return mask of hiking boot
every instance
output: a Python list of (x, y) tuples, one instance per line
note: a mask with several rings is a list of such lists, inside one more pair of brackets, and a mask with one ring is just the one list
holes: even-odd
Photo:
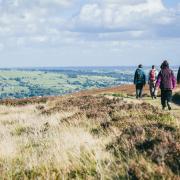
[(165, 110), (166, 107), (164, 106), (163, 105), (162, 110)]
[(168, 107), (168, 110), (171, 110), (172, 109), (169, 103), (167, 103)]

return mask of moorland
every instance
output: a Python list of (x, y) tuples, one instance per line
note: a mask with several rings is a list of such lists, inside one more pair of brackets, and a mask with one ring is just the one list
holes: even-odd
[(148, 90), (146, 87), (143, 100), (136, 100), (134, 97), (134, 87), (131, 85), (104, 89), (89, 90), (62, 96), (25, 98), (21, 99), (8, 99), (0, 101), (0, 173), (2, 179), (133, 179), (171, 179), (178, 180), (180, 176), (180, 107), (178, 104), (180, 98), (179, 87), (176, 89), (172, 111), (162, 111), (159, 103), (160, 99), (152, 101), (148, 94)]

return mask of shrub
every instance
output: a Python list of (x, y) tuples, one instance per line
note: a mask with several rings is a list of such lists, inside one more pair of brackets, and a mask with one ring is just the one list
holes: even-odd
[(175, 102), (175, 103), (180, 105), (180, 92), (178, 92), (174, 94), (173, 98), (173, 102)]

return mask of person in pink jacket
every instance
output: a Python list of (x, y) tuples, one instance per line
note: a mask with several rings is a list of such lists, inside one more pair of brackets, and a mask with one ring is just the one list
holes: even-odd
[(165, 60), (162, 64), (161, 66), (161, 70), (158, 75), (158, 77), (156, 83), (156, 88), (160, 87), (161, 91), (161, 102), (163, 110), (164, 110), (167, 106), (169, 110), (171, 110), (171, 106), (170, 103), (172, 99), (172, 91), (176, 86), (176, 79), (173, 72), (169, 67), (169, 63)]

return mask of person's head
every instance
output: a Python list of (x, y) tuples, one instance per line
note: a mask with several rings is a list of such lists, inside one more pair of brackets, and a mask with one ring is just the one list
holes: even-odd
[(167, 60), (164, 60), (161, 66), (161, 69), (168, 68), (169, 68), (169, 64)]
[(155, 69), (155, 65), (152, 65), (152, 69)]
[(140, 65), (139, 63), (138, 68), (142, 68), (143, 67), (141, 63)]

